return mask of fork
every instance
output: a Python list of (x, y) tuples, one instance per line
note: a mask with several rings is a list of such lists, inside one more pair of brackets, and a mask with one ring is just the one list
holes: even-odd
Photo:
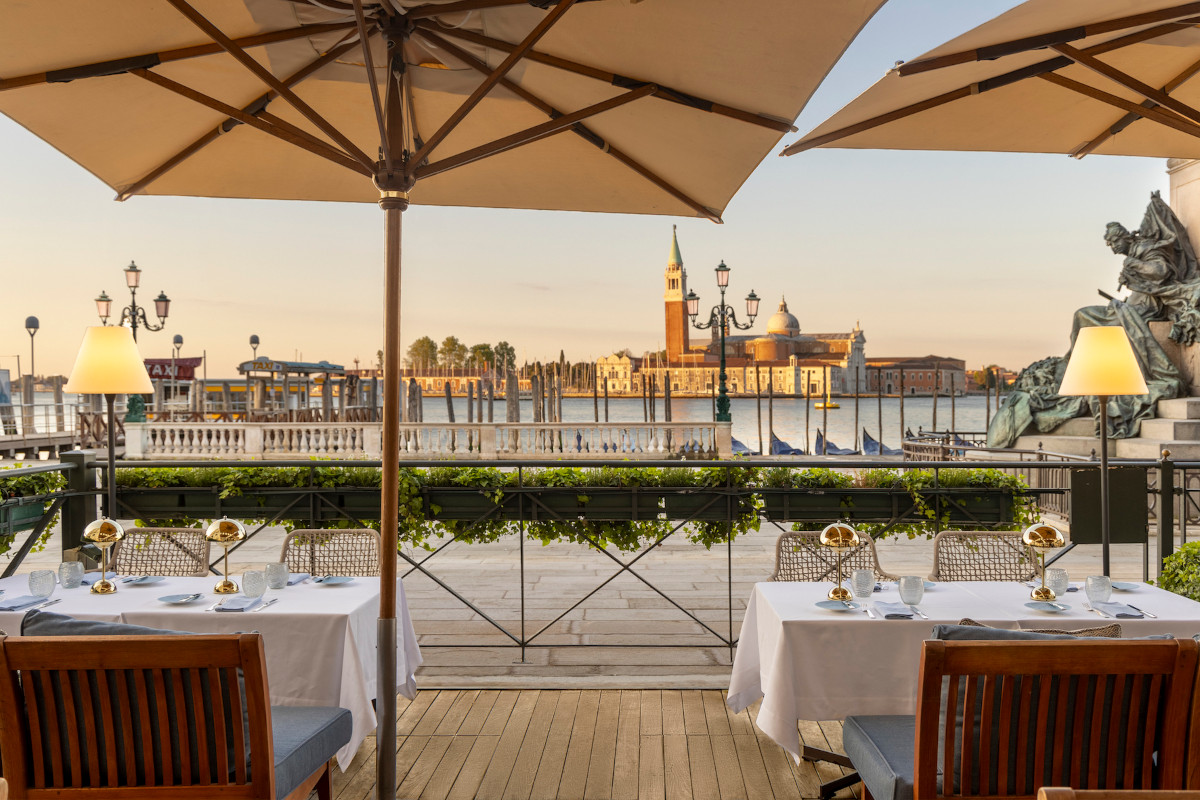
[(219, 607), (223, 605), (226, 599), (227, 598), (222, 598), (210, 606), (205, 610), (210, 611), (215, 611)]
[(1105, 612), (1100, 609), (1094, 607), (1089, 604), (1084, 604), (1084, 607), (1090, 611), (1092, 611), (1105, 618), (1110, 619), (1114, 619), (1114, 616)]

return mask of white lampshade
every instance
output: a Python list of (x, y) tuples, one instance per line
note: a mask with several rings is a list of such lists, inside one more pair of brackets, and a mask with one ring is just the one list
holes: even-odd
[(1058, 394), (1065, 396), (1103, 395), (1107, 396), (1148, 394), (1148, 389), (1129, 340), (1123, 328), (1118, 326), (1093, 326), (1080, 328)]
[(95, 326), (87, 328), (74, 365), (63, 391), (81, 394), (146, 394), (155, 391), (130, 329), (120, 326)]

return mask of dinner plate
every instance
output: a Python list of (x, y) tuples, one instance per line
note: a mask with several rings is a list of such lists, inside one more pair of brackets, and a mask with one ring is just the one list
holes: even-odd
[(1113, 589), (1120, 591), (1133, 591), (1140, 588), (1141, 584), (1132, 582), (1113, 582), (1111, 585)]
[(161, 582), (165, 580), (165, 576), (141, 576), (127, 581), (121, 581), (122, 584), (130, 586), (145, 585), (153, 584)]
[(348, 576), (329, 576), (320, 581), (317, 585), (322, 586), (338, 585), (347, 583), (353, 581), (355, 578)]
[(861, 604), (851, 601), (847, 603), (836, 600), (823, 600), (816, 603), (817, 607), (828, 610), (846, 612), (853, 611), (857, 611), (861, 608)]
[(1056, 604), (1044, 601), (1031, 601), (1023, 604), (1028, 608), (1047, 613), (1061, 613), (1070, 609), (1064, 604)]
[(190, 594), (181, 594), (169, 595), (157, 598), (161, 602), (169, 604), (186, 604), (198, 600), (203, 599), (203, 595), (198, 593), (192, 593)]

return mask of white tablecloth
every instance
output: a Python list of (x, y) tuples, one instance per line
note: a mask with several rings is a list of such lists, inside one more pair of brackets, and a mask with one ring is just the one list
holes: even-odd
[[(260, 611), (238, 613), (206, 611), (219, 598), (211, 591), (218, 578), (168, 578), (155, 584), (119, 584), (115, 595), (96, 596), (86, 587), (68, 590), (59, 587), (52, 598), (60, 600), (44, 610), (83, 619), (129, 623), (163, 629), (204, 633), (260, 632), (263, 636), (272, 705), (313, 706), (339, 706), (352, 711), (353, 729), (350, 743), (336, 754), (344, 771), (364, 738), (374, 730), (377, 722), (372, 702), (376, 692), (377, 660), (377, 625), (380, 579), (360, 577), (349, 583), (327, 586), (307, 582), (267, 593), (266, 600), (277, 596), (279, 601)], [(410, 698), (416, 694), (415, 671), (422, 661), (411, 622), (402, 583), (397, 582), (397, 683), (401, 693)], [(28, 594), (28, 575), (20, 575), (0, 581), (6, 599)], [(0, 612), (0, 630), (19, 636), (23, 612)], [(161, 596), (202, 592), (205, 597), (188, 605), (167, 605), (156, 600)]]
[[(1086, 598), (1082, 590), (1058, 599), (1072, 608), (1068, 611), (1050, 614), (1026, 608), (1031, 588), (1015, 582), (978, 582), (940, 583), (926, 592), (918, 607), (931, 619), (871, 619), (863, 612), (826, 611), (814, 605), (825, 598), (831, 583), (768, 582), (756, 584), (748, 604), (735, 657), (727, 702), (737, 712), (764, 698), (756, 721), (761, 730), (796, 757), (800, 752), (797, 721), (836, 719), (855, 714), (915, 714), (921, 643), (928, 638), (933, 624), (956, 624), (965, 616), (992, 627), (1015, 629), (1074, 629), (1120, 622), (1125, 638), (1165, 633), (1188, 638), (1200, 632), (1200, 604), (1145, 584), (1130, 592), (1114, 591), (1111, 600), (1133, 604), (1159, 618), (1107, 620), (1083, 608)], [(900, 602), (895, 584), (885, 583), (872, 601)]]

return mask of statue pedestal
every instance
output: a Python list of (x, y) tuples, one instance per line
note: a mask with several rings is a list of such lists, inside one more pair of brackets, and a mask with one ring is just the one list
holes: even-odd
[(1150, 330), (1171, 361), (1180, 371), (1184, 380), (1187, 396), (1194, 397), (1200, 397), (1200, 345), (1189, 345), (1183, 346), (1173, 341), (1169, 337), (1171, 322), (1149, 322)]

